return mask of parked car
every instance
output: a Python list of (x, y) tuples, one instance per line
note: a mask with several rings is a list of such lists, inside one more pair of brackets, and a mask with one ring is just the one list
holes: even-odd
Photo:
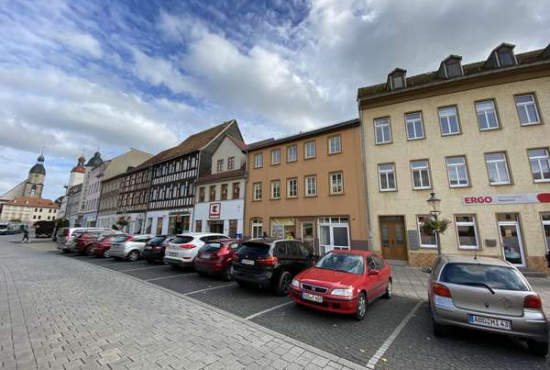
[(86, 228), (78, 227), (76, 228), (62, 228), (58, 230), (57, 235), (57, 249), (62, 251), (63, 253), (67, 253), (73, 251), (75, 246), (74, 241), (75, 237), (86, 231), (108, 231), (113, 229), (107, 228)]
[(110, 248), (114, 240), (127, 236), (128, 235), (122, 234), (114, 234), (105, 236), (98, 239), (93, 243), (91, 249), (90, 254), (97, 257), (110, 258)]
[(253, 239), (243, 243), (239, 249), (235, 252), (232, 262), (232, 278), (242, 287), (247, 287), (252, 285), (274, 289), (276, 294), (283, 296), (289, 294), (289, 286), (294, 276), (312, 265), (312, 254), (300, 241), (294, 240), (287, 240), (268, 238), (262, 239)]
[(174, 239), (174, 236), (162, 235), (158, 235), (153, 238), (146, 244), (143, 252), (143, 256), (146, 261), (150, 263), (158, 262), (162, 262), (164, 260), (165, 252), (167, 245), (170, 241)]
[(240, 246), (240, 240), (232, 239), (223, 239), (221, 240), (213, 241), (205, 244), (198, 252), (197, 258), (195, 260), (195, 270), (201, 275), (213, 274), (221, 276), (225, 280), (231, 280), (231, 264), (234, 253)]
[(125, 234), (120, 231), (111, 229), (106, 231), (86, 231), (75, 237), (74, 242), (75, 246), (74, 251), (81, 254), (86, 254), (90, 255), (95, 243), (100, 239), (104, 237), (111, 236), (120, 236)]
[(529, 347), (534, 353), (543, 357), (547, 355), (549, 348), (549, 325), (544, 313), (540, 296), (533, 290), (527, 280), (516, 267), (506, 261), (494, 258), (471, 256), (454, 256), (446, 255), (438, 258), (430, 271), (428, 290), (429, 304), (433, 320), (434, 335), (439, 336), (446, 335), (448, 326), (455, 326), (518, 337), (526, 339)]
[(115, 239), (112, 243), (110, 249), (110, 256), (117, 260), (127, 259), (129, 261), (133, 262), (139, 259), (142, 255), (146, 243), (154, 237), (153, 235), (135, 235), (133, 236), (126, 236)]
[(389, 299), (392, 295), (392, 274), (390, 265), (381, 258), (369, 251), (345, 250), (334, 250), (322, 257), (315, 266), (300, 273), (293, 279), (290, 288), (290, 297), (298, 304), (320, 310), (343, 314), (352, 314), (356, 319), (361, 320), (365, 317), (368, 304), (382, 296)]
[(199, 250), (202, 247), (208, 242), (220, 239), (229, 239), (226, 235), (214, 233), (187, 233), (178, 235), (167, 245), (164, 262), (174, 267), (191, 267), (193, 266)]

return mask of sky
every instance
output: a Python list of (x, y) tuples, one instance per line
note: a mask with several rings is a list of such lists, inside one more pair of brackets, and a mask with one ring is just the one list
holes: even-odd
[(178, 144), (191, 134), (235, 118), (247, 142), (288, 135), (358, 117), (356, 94), (359, 87), (385, 82), (387, 74), (396, 67), (405, 68), (409, 76), (437, 69), (441, 60), (451, 54), (463, 55), (463, 64), (483, 60), (502, 42), (514, 43), (518, 52), (542, 48), (550, 43), (550, 11), (546, 0), (406, 0), (173, 0), (0, 0), (0, 195), (24, 179), (43, 147), (47, 174), (43, 197), (53, 199), (60, 195), (78, 156), (84, 154), (88, 159), (97, 149), (105, 160), (135, 147), (153, 154)]

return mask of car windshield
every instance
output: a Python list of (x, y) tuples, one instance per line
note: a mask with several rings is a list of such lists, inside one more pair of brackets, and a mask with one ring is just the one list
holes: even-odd
[(329, 253), (319, 260), (315, 266), (317, 268), (337, 271), (355, 274), (364, 274), (364, 259), (361, 255), (356, 255), (336, 253)]
[(457, 263), (451, 263), (446, 265), (442, 272), (440, 281), (450, 283), (464, 285), (472, 285), (487, 286), (493, 289), (497, 289), (519, 291), (528, 291), (529, 289), (517, 271), (509, 267), (477, 264)]
[(269, 254), (271, 248), (269, 244), (258, 243), (248, 242), (250, 243), (245, 243), (241, 245), (241, 246), (237, 251), (237, 255), (248, 255), (251, 257), (263, 257)]

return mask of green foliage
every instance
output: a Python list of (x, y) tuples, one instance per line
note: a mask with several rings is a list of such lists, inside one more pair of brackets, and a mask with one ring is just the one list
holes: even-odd
[(422, 227), (423, 231), (428, 234), (434, 234), (437, 232), (441, 233), (439, 234), (444, 234), (451, 222), (447, 219), (443, 219), (437, 220), (432, 219), (430, 220), (425, 221)]
[(122, 217), (118, 219), (117, 224), (118, 226), (123, 227), (128, 225), (130, 223), (127, 220)]

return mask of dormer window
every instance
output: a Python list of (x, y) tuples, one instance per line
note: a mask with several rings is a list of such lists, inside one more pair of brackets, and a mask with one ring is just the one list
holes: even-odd
[(498, 50), (497, 49), (497, 54), (499, 62), (499, 65), (502, 67), (506, 66), (515, 65), (516, 64), (515, 59), (515, 57), (513, 53), (513, 49), (511, 48), (510, 48), (503, 47)]
[(462, 76), (464, 73), (461, 64), (462, 57), (457, 55), (451, 55), (442, 61), (438, 73), (438, 77), (443, 79), (447, 79)]
[(388, 76), (387, 88), (390, 90), (396, 90), (401, 89), (406, 87), (406, 70), (405, 70), (397, 68), (391, 72)]

